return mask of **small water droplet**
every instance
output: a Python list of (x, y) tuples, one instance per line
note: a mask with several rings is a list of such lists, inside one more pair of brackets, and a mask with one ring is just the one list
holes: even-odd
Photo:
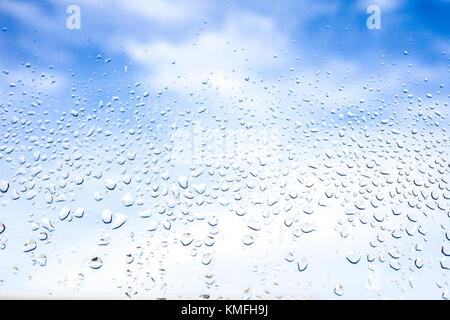
[(254, 241), (253, 236), (247, 234), (247, 235), (244, 236), (242, 241), (244, 245), (248, 246), (254, 243)]
[(302, 272), (306, 270), (308, 265), (308, 263), (306, 257), (303, 256), (302, 258), (297, 261), (297, 267), (300, 272)]
[(186, 189), (188, 186), (188, 180), (185, 176), (181, 176), (178, 178), (178, 182), (181, 188)]
[(103, 263), (102, 259), (98, 257), (96, 257), (92, 258), (89, 262), (89, 267), (93, 269), (98, 269), (102, 267)]
[(339, 296), (342, 296), (344, 294), (344, 290), (343, 286), (339, 283), (337, 283), (334, 289), (334, 293)]
[(351, 251), (346, 254), (346, 258), (350, 263), (355, 264), (356, 264), (360, 261), (361, 255), (359, 252), (353, 251)]
[(106, 209), (102, 211), (102, 218), (103, 222), (107, 224), (111, 223), (112, 219), (112, 212), (108, 209)]
[(194, 238), (191, 233), (183, 233), (180, 240), (183, 246), (187, 246), (191, 244), (193, 242)]
[(24, 246), (23, 249), (24, 252), (29, 252), (35, 250), (37, 245), (35, 240), (31, 239), (27, 241)]

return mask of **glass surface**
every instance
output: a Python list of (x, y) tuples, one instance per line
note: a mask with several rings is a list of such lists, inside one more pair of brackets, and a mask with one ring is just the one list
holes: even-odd
[(445, 0), (412, 1), (400, 0), (232, 1), (110, 0), (37, 1), (1, 0), (0, 9), (0, 298), (107, 298), (366, 299), (448, 299), (450, 258), (449, 109), (450, 2)]

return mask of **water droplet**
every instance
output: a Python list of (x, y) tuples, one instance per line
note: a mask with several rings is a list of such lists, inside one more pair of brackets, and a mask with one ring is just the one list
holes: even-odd
[(108, 209), (106, 209), (102, 211), (102, 218), (103, 222), (107, 224), (111, 223), (112, 219), (112, 212)]
[(361, 255), (359, 252), (353, 251), (351, 251), (346, 254), (347, 261), (348, 260), (350, 263), (354, 264), (356, 264), (360, 261)]
[(251, 230), (258, 231), (261, 229), (261, 225), (260, 224), (257, 220), (253, 218), (249, 218), (247, 222), (248, 229), (249, 227)]
[(147, 227), (147, 231), (155, 231), (157, 229), (158, 225), (156, 221), (152, 220), (150, 220), (148, 225)]
[[(441, 249), (441, 252), (446, 256), (450, 256), (450, 243), (444, 243)], [(0, 227), (0, 234), (1, 232), (1, 225)]]
[(123, 197), (122, 199), (123, 203), (124, 206), (127, 207), (132, 206), (134, 202), (134, 200), (131, 194), (130, 193), (126, 193)]
[(416, 261), (414, 262), (416, 267), (420, 269), (421, 268), (423, 267), (424, 263), (422, 259), (418, 258), (414, 260)]
[(310, 205), (305, 205), (303, 208), (303, 212), (307, 214), (312, 214), (314, 211), (313, 207)]
[(212, 259), (212, 255), (210, 253), (206, 253), (202, 256), (201, 261), (201, 263), (205, 265), (209, 265), (210, 264)]
[(391, 260), (389, 263), (390, 267), (395, 270), (397, 271), (400, 270), (401, 266), (400, 262), (397, 260)]
[(390, 252), (388, 252), (391, 257), (395, 259), (398, 259), (401, 255), (400, 251), (398, 250), (400, 249), (394, 248), (390, 250), (388, 251)]
[(114, 223), (113, 223), (111, 228), (113, 229), (117, 229), (124, 225), (128, 218), (128, 217), (123, 214), (119, 213), (115, 215)]
[(131, 264), (134, 260), (134, 256), (131, 254), (126, 254), (125, 262), (128, 264)]
[(180, 240), (183, 246), (187, 246), (191, 244), (193, 242), (194, 238), (191, 233), (183, 233)]
[(102, 267), (103, 263), (102, 259), (98, 257), (96, 257), (92, 258), (89, 262), (89, 267), (93, 269), (98, 269)]
[(185, 176), (181, 176), (178, 178), (178, 182), (181, 188), (186, 189), (188, 186), (188, 180)]
[(9, 188), (9, 184), (8, 181), (2, 180), (0, 180), (0, 192), (5, 193), (7, 192)]
[(442, 257), (440, 260), (440, 264), (442, 269), (449, 270), (450, 270), (450, 259), (446, 258), (447, 257)]
[(109, 190), (114, 190), (116, 186), (116, 182), (115, 181), (111, 179), (107, 179), (106, 182), (106, 188)]
[(64, 207), (60, 210), (59, 214), (59, 218), (60, 220), (64, 220), (68, 217), (70, 213), (70, 209), (68, 207)]
[(300, 272), (302, 272), (306, 270), (308, 265), (308, 263), (306, 257), (303, 256), (300, 260), (297, 261), (297, 267)]
[(77, 208), (74, 213), (73, 215), (77, 218), (82, 218), (84, 215), (84, 209), (82, 208)]
[(35, 240), (31, 239), (27, 241), (24, 246), (23, 249), (24, 252), (29, 252), (35, 250), (37, 245)]
[(244, 236), (242, 241), (244, 245), (248, 246), (254, 243), (254, 241), (253, 236), (247, 234), (247, 235)]
[(342, 296), (344, 294), (344, 290), (343, 286), (339, 283), (337, 283), (334, 289), (334, 293), (338, 296)]

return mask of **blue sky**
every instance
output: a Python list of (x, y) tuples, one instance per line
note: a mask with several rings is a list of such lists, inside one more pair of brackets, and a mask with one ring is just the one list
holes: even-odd
[[(103, 71), (103, 78), (109, 78), (107, 86), (99, 79), (104, 100), (115, 94), (105, 92), (109, 85), (115, 90), (141, 82), (143, 90), (154, 94), (164, 91), (170, 96), (180, 94), (182, 99), (191, 88), (197, 90), (212, 72), (216, 72), (215, 83), (228, 76), (240, 87), (246, 77), (286, 85), (277, 78), (300, 73), (310, 79), (318, 72), (323, 76), (329, 70), (333, 79), (342, 82), (341, 72), (347, 72), (355, 80), (345, 90), (347, 99), (360, 100), (358, 89), (350, 87), (358, 81), (367, 81), (379, 71), (390, 80), (382, 84), (383, 89), (395, 92), (409, 73), (414, 75), (408, 79), (426, 79), (436, 85), (447, 77), (448, 21), (445, 17), (449, 5), (448, 1), (375, 1), (381, 8), (382, 29), (370, 31), (366, 26), (366, 7), (373, 2), (361, 1), (315, 1), (313, 5), (300, 1), (285, 1), (275, 4), (270, 1), (236, 1), (211, 3), (207, 1), (156, 1), (152, 2), (128, 1), (79, 1), (82, 22), (80, 30), (68, 30), (65, 24), (68, 14), (64, 11), (71, 2), (59, 1), (5, 1), (1, 3), (2, 32), (0, 42), (3, 54), (1, 68), (10, 72), (2, 77), (5, 83), (22, 81), (25, 89), (31, 83), (40, 84), (27, 90), (44, 90), (59, 107), (67, 106), (71, 84), (84, 82), (91, 78), (95, 81)], [(75, 96), (87, 98), (83, 89), (77, 88)], [(30, 62), (31, 68), (23, 67)], [(97, 76), (91, 76), (94, 69)]]
[[(448, 242), (448, 169), (448, 85), (450, 0), (409, 1), (403, 0), (229, 1), (115, 0), (37, 1), (4, 0), (0, 2), (0, 180), (9, 181), (9, 191), (0, 194), (0, 221), (8, 227), (0, 239), (6, 246), (0, 253), (0, 295), (123, 297), (137, 290), (144, 297), (209, 295), (235, 297), (289, 297), (338, 298), (334, 288), (341, 283), (345, 289), (344, 298), (448, 298), (448, 271), (439, 264)], [(24, 254), (22, 244), (44, 232), (47, 217), (56, 227), (49, 240), (38, 241), (37, 250)], [(127, 222), (116, 230), (101, 221), (101, 212), (106, 209), (128, 216)], [(66, 26), (68, 5), (78, 5), (81, 11), (81, 29), (69, 30)], [(381, 30), (371, 30), (366, 27), (368, 5), (380, 6)], [(264, 227), (251, 233), (256, 242), (249, 247), (242, 246), (241, 240), (255, 220)], [(178, 239), (188, 231), (199, 241), (197, 249), (180, 247)], [(308, 273), (300, 273), (285, 255), (309, 259)], [(396, 274), (388, 264), (396, 261), (394, 248), (401, 250), (402, 269)], [(360, 253), (362, 261), (350, 266), (344, 255), (352, 250)], [(148, 209), (159, 231), (147, 232), (149, 223), (141, 214)], [(98, 270), (89, 269), (90, 258), (100, 256), (105, 264)], [(178, 176), (189, 176), (189, 190), (179, 189)], [(46, 268), (31, 262), (41, 254), (47, 255)], [(210, 235), (217, 240), (215, 245), (204, 245), (199, 239)], [(316, 229), (297, 238), (295, 227), (306, 230), (313, 224)], [(67, 206), (71, 211), (69, 218), (60, 220), (57, 215)], [(79, 206), (87, 212), (83, 220), (72, 215)], [(126, 264), (124, 256), (132, 251), (136, 263)], [(426, 263), (423, 269), (413, 267), (419, 255)], [(206, 267), (200, 260), (211, 253), (214, 258)], [(99, 238), (112, 238), (108, 246), (98, 246)], [(400, 242), (391, 239), (394, 230), (403, 234)], [(218, 215), (221, 232), (210, 222)], [(353, 210), (362, 202), (374, 208)], [(205, 285), (205, 274), (217, 280)], [(216, 139), (216, 146), (208, 146), (207, 139)], [(402, 216), (386, 214), (401, 209)], [(116, 182), (114, 191), (104, 187)], [(134, 202), (129, 206), (124, 204), (131, 196)], [(417, 213), (416, 222), (407, 213)], [(293, 227), (284, 231), (291, 218)], [(229, 156), (234, 146), (240, 151)], [(203, 183), (207, 193), (199, 192)]]
[[(132, 63), (155, 72), (151, 60), (144, 63), (132, 55), (134, 46), (148, 46), (155, 43), (163, 43), (173, 47), (191, 44), (208, 34), (231, 42), (235, 49), (240, 49), (248, 38), (254, 46), (262, 45), (265, 40), (274, 39), (265, 43), (268, 55), (277, 54), (284, 50), (291, 56), (301, 55), (304, 62), (311, 62), (313, 55), (317, 55), (322, 64), (324, 60), (337, 61), (347, 59), (369, 70), (377, 69), (381, 53), (388, 59), (401, 57), (404, 50), (408, 50), (413, 62), (425, 66), (445, 65), (446, 58), (441, 53), (448, 50), (447, 32), (449, 25), (447, 16), (449, 1), (380, 1), (382, 30), (368, 30), (365, 24), (368, 15), (365, 10), (370, 2), (364, 1), (315, 1), (314, 5), (299, 1), (285, 1), (275, 4), (270, 1), (242, 1), (218, 2), (198, 1), (186, 2), (170, 1), (142, 2), (102, 1), (94, 3), (80, 1), (82, 24), (81, 30), (69, 30), (65, 28), (66, 13), (65, 8), (72, 2), (58, 1), (3, 1), (1, 13), (2, 24), (8, 31), (2, 33), (3, 68), (19, 68), (20, 63), (28, 62), (44, 70), (50, 65), (56, 66), (54, 71), (67, 77), (68, 69), (75, 69), (78, 73), (89, 70), (97, 55), (101, 54), (112, 59), (114, 66)], [(235, 29), (226, 33), (230, 25)], [(240, 38), (236, 38), (238, 29)], [(249, 64), (255, 63), (250, 58)]]

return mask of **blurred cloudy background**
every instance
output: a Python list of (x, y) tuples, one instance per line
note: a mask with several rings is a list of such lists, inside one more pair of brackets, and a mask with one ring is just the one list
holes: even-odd
[[(328, 186), (319, 186), (326, 174), (313, 174), (320, 152), (340, 152), (328, 131), (355, 130), (362, 140), (369, 131), (381, 143), (392, 137), (380, 128), (380, 119), (409, 145), (412, 126), (443, 142), (429, 152), (445, 158), (447, 140), (449, 29), (450, 2), (446, 0), (410, 1), (401, 0), (233, 1), (117, 0), (35, 1), (1, 0), (0, 5), (0, 104), (2, 147), (0, 178), (9, 182), (9, 193), (15, 190), (24, 194), (17, 202), (8, 192), (1, 197), (0, 219), (7, 227), (0, 239), (6, 246), (0, 253), (0, 295), (5, 296), (107, 296), (140, 296), (197, 297), (203, 293), (216, 297), (337, 297), (342, 283), (346, 298), (433, 298), (448, 297), (448, 277), (439, 264), (442, 235), (448, 225), (448, 217), (438, 217), (428, 233), (433, 250), (424, 258), (437, 263), (420, 275), (383, 273), (382, 268), (358, 264), (351, 271), (338, 251), (355, 249), (365, 261), (371, 233), (357, 228), (351, 244), (341, 244), (338, 229), (344, 225), (332, 212), (344, 209), (339, 199), (325, 208), (314, 205), (317, 231), (314, 240), (292, 250), (280, 244), (284, 239), (282, 222), (270, 221), (273, 242), (260, 232), (254, 255), (241, 249), (241, 233), (236, 231), (240, 223), (244, 235), (248, 227), (236, 216), (220, 219), (222, 240), (211, 246), (215, 251), (214, 271), (201, 271), (177, 240), (189, 221), (153, 237), (148, 245), (136, 207), (157, 207), (143, 195), (143, 203), (124, 208), (122, 201), (123, 194), (150, 194), (132, 184), (137, 175), (147, 176), (136, 163), (159, 165), (169, 149), (174, 130), (196, 124), (208, 133), (213, 129), (250, 130), (252, 136), (263, 135), (261, 130), (270, 130), (279, 152), (292, 155), (297, 165), (271, 164), (278, 170), (291, 168), (285, 179), (288, 185), (297, 183), (293, 171), (304, 165), (301, 175), (319, 177), (313, 193), (323, 195)], [(62, 225), (56, 228), (52, 241), (47, 244), (45, 269), (32, 262), (21, 247), (38, 230), (29, 226), (45, 217), (57, 214), (68, 203), (85, 207), (87, 220), (78, 226)], [(104, 208), (127, 213), (129, 219), (113, 242), (100, 252), (96, 243), (105, 231), (99, 217)], [(92, 182), (86, 168), (103, 171), (102, 181), (109, 177), (118, 181), (128, 174), (134, 179), (129, 190), (126, 183), (118, 196)], [(58, 177), (53, 180), (61, 201), (45, 202), (51, 192), (45, 185), (53, 179), (52, 171), (66, 172), (74, 186), (62, 187)], [(293, 263), (305, 255), (309, 257), (310, 275), (300, 279), (296, 267), (285, 267), (283, 263), (288, 252), (296, 256)], [(127, 164), (134, 159), (131, 153), (137, 152), (136, 160), (126, 171), (122, 165), (115, 167), (102, 154), (123, 149), (128, 156)], [(131, 250), (137, 261), (146, 246), (150, 246), (145, 255), (158, 261), (150, 266), (120, 265)], [(235, 200), (224, 200), (211, 204), (205, 215), (227, 215)], [(366, 22), (370, 15), (366, 10), (371, 4), (380, 7), (381, 29), (368, 29)], [(65, 10), (72, 4), (80, 8), (80, 29), (68, 29), (65, 21), (72, 15)], [(191, 171), (188, 160), (184, 166), (169, 165), (170, 181)], [(152, 149), (146, 139), (153, 139), (162, 152), (159, 163), (149, 153), (147, 158), (141, 154)], [(93, 256), (101, 256), (104, 264), (98, 271), (85, 267)], [(37, 164), (35, 149), (26, 147), (33, 144), (50, 157), (49, 161)], [(386, 157), (381, 166), (386, 169), (398, 167), (402, 159)], [(206, 227), (199, 226), (188, 232), (220, 237)], [(85, 174), (85, 181), (80, 188), (72, 177)], [(52, 154), (52, 134), (62, 147)], [(259, 202), (250, 200), (244, 207), (250, 212)], [(306, 194), (304, 202), (316, 203), (315, 195)], [(249, 160), (239, 164), (243, 171), (253, 166)], [(286, 147), (286, 141), (301, 141), (296, 147)], [(36, 160), (28, 167), (20, 156)], [(150, 177), (150, 186), (166, 179)], [(82, 158), (91, 160), (91, 165), (75, 163)], [(410, 243), (406, 241), (399, 246), (408, 252)], [(379, 144), (370, 153), (385, 152)], [(145, 131), (140, 142), (133, 134)], [(89, 144), (92, 133), (101, 137)], [(390, 191), (383, 184), (381, 193), (387, 195)], [(194, 216), (203, 210), (190, 208)], [(263, 213), (255, 209), (256, 221)], [(64, 167), (75, 158), (74, 166)], [(267, 194), (262, 193), (263, 202), (268, 200)], [(356, 146), (359, 138), (351, 137)]]

